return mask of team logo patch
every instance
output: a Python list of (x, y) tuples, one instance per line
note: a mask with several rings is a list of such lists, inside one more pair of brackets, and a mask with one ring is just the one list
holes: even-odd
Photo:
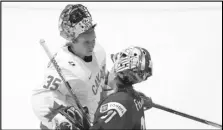
[(100, 112), (102, 113), (106, 112), (108, 108), (108, 104), (105, 104), (100, 107)]
[(122, 117), (125, 113), (127, 110), (123, 105), (117, 102), (110, 102), (108, 103), (107, 103), (101, 106), (100, 108), (100, 112), (103, 113), (104, 113), (110, 110), (116, 110), (120, 117)]
[(106, 115), (103, 117), (100, 118), (103, 119), (105, 123), (107, 123), (113, 119), (113, 117), (118, 113), (115, 111), (112, 110), (108, 111)]

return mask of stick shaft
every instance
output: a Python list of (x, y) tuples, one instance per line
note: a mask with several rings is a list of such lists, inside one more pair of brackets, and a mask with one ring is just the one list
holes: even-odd
[(163, 110), (174, 114), (182, 116), (186, 118), (194, 120), (199, 122), (202, 123), (213, 126), (218, 128), (222, 128), (222, 125), (216, 123), (206, 120), (200, 118), (187, 114), (180, 112), (164, 106), (157, 104), (154, 103), (153, 106), (155, 108)]
[(52, 54), (48, 48), (45, 42), (46, 41), (42, 39), (41, 41), (40, 39), (40, 43), (44, 49), (47, 54), (49, 58), (53, 64), (60, 77), (64, 83), (67, 89), (73, 98), (76, 102), (77, 106), (80, 110), (84, 117), (88, 122), (89, 123), (90, 123), (89, 116), (85, 113), (81, 104), (77, 97), (74, 93), (73, 90), (70, 85), (65, 79), (58, 64), (57, 63)]

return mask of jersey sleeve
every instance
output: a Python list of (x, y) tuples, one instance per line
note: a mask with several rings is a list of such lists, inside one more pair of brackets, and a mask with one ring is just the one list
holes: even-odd
[(113, 99), (113, 101), (105, 103), (99, 107), (96, 113), (95, 114), (95, 120), (93, 126), (89, 129), (97, 129), (101, 130), (106, 129), (130, 129), (131, 127), (131, 118), (132, 120), (131, 113), (131, 107), (132, 106), (128, 105), (128, 102), (114, 101)]

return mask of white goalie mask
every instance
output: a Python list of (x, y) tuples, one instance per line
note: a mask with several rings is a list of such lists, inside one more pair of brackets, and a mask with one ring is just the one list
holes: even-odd
[(139, 83), (139, 82), (147, 80), (148, 77), (152, 76), (152, 63), (151, 58), (149, 53), (146, 49), (139, 47), (135, 46), (131, 46), (133, 47), (130, 47), (121, 51), (121, 52), (114, 54), (111, 55), (111, 58), (114, 63), (113, 69), (117, 76), (118, 75), (124, 82), (124, 83), (128, 83), (132, 84)]

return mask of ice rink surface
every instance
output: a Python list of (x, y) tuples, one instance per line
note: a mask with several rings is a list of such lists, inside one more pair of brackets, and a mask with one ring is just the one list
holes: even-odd
[[(145, 47), (151, 54), (153, 62), (154, 74), (149, 80), (143, 83), (135, 85), (136, 89), (142, 91), (153, 99), (154, 102), (201, 118), (216, 122), (221, 124), (222, 120), (222, 3), (213, 2), (197, 3), (184, 2), (175, 3), (171, 2), (165, 3), (152, 2), (108, 3), (110, 2), (102, 3), (96, 2), (94, 3), (81, 3), (88, 7), (92, 14), (94, 22), (97, 22), (96, 34), (97, 32), (97, 42), (101, 44), (105, 49), (107, 53), (107, 60), (108, 68), (111, 68), (111, 61), (109, 55), (129, 46), (134, 45)], [(48, 58), (44, 51), (38, 42), (40, 38), (44, 38), (52, 52), (56, 52), (65, 42), (59, 35), (57, 26), (60, 12), (68, 3), (55, 3), (51, 2), (37, 3), (13, 3), (2, 3), (2, 129), (32, 129), (39, 128), (39, 122), (32, 111), (30, 98), (32, 89), (42, 83), (44, 74), (44, 70), (48, 62)], [(147, 129), (212, 129), (213, 127), (182, 117), (160, 110), (154, 108), (145, 112), (146, 116), (146, 125)]]

